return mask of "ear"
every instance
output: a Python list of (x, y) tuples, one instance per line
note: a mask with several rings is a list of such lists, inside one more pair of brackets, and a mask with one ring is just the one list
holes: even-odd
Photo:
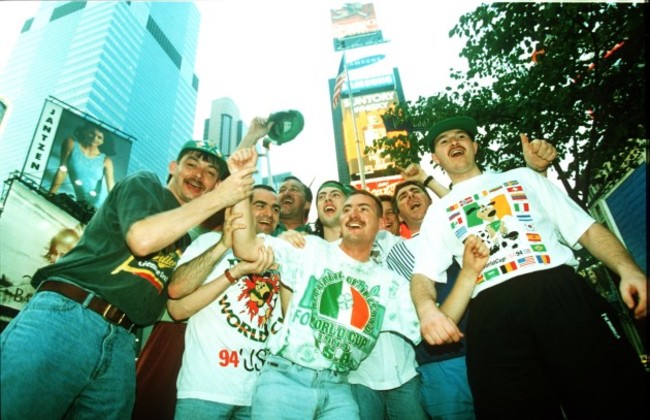
[(379, 228), (380, 230), (385, 229), (386, 223), (386, 221), (384, 217), (382, 216), (380, 217), (379, 218)]
[(478, 148), (478, 144), (475, 140), (472, 144), (473, 150), (475, 155), (476, 155)]
[(435, 164), (440, 165), (440, 160), (435, 153), (435, 151), (434, 150), (431, 154), (431, 156), (432, 160)]
[(178, 165), (177, 161), (171, 161), (168, 166), (168, 171), (170, 175), (174, 175), (178, 166)]

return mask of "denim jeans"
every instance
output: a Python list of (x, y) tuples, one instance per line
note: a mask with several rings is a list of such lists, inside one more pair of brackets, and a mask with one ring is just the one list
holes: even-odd
[(391, 419), (399, 420), (397, 419), (423, 420), (428, 418), (421, 404), (420, 389), (421, 382), (418, 374), (407, 382), (396, 388), (388, 390), (374, 390), (363, 385), (357, 384), (352, 385), (353, 393), (359, 406), (360, 417), (362, 420)]
[(263, 367), (254, 390), (252, 405), (252, 419), (293, 419), (297, 420), (310, 419), (352, 420), (359, 418), (358, 408), (347, 380), (347, 375), (327, 370), (321, 371), (312, 370), (293, 363), (281, 357), (270, 355)]
[(463, 356), (437, 362), (433, 362), (422, 365), (417, 368), (420, 373), (422, 380), (421, 394), (423, 406), (430, 417), (434, 420), (438, 419), (471, 420), (475, 419), (472, 396), (468, 381), (465, 357)]
[(251, 418), (251, 406), (239, 406), (224, 404), (217, 402), (191, 398), (182, 398), (177, 400), (174, 418), (176, 420), (248, 420)]
[(26, 306), (11, 322), (0, 336), (1, 375), (1, 416), (2, 420), (67, 418), (92, 419), (130, 419), (135, 397), (135, 365), (136, 347), (135, 336), (123, 328), (109, 323), (96, 313), (65, 297), (53, 292), (37, 292)]

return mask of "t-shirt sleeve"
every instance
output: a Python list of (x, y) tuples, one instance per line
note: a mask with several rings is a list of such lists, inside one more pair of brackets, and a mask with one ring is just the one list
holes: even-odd
[(115, 186), (113, 199), (118, 200), (120, 204), (117, 208), (120, 228), (122, 233), (125, 237), (132, 224), (149, 216), (163, 212), (165, 209), (165, 201), (168, 197), (169, 191), (162, 185), (155, 174), (148, 172), (141, 172), (133, 175), (125, 179)]
[(178, 262), (177, 267), (192, 260), (197, 257), (203, 253), (208, 249), (214, 245), (218, 243), (222, 235), (218, 232), (207, 232), (197, 237), (191, 244), (183, 253), (181, 257)]
[(533, 190), (538, 193), (541, 201), (540, 206), (554, 224), (557, 232), (563, 241), (570, 247), (576, 249), (580, 249), (579, 239), (595, 221), (594, 219), (563, 191), (546, 178), (530, 170), (525, 170), (527, 182), (531, 184)]
[(415, 263), (413, 270), (413, 274), (421, 274), (437, 282), (443, 283), (447, 282), (446, 270), (452, 263), (453, 256), (450, 251), (450, 247), (445, 245), (444, 238), (444, 232), (438, 227), (441, 225), (440, 221), (442, 216), (438, 217), (438, 213), (432, 204), (427, 212), (420, 231), (418, 246), (414, 247)]

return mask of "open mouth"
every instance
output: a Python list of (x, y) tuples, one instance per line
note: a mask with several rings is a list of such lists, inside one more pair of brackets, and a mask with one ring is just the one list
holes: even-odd
[(365, 225), (365, 224), (358, 221), (347, 222), (346, 227), (350, 230), (358, 230), (364, 227)]
[(418, 202), (414, 202), (410, 204), (410, 210), (414, 210), (419, 208), (422, 207), (422, 203)]
[(189, 190), (198, 193), (202, 192), (204, 189), (204, 187), (202, 183), (195, 180), (186, 180), (185, 183)]
[(328, 215), (334, 214), (336, 211), (336, 207), (329, 205), (328, 205), (323, 208), (324, 213)]
[(464, 148), (460, 147), (457, 147), (450, 150), (449, 155), (451, 158), (464, 155), (465, 151)]

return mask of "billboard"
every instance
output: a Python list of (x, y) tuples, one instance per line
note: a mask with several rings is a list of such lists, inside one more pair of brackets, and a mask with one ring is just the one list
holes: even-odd
[(7, 181), (8, 189), (5, 193), (4, 203), (0, 215), (0, 256), (0, 321), (5, 325), (28, 302), (34, 292), (30, 282), (33, 275), (38, 268), (55, 262), (75, 245), (82, 233), (83, 227), (78, 220), (47, 199), (44, 192), (40, 192), (36, 185), (17, 178)]
[[(373, 145), (374, 140), (387, 136), (395, 136), (399, 134), (395, 132), (388, 133), (381, 117), (386, 111), (398, 102), (397, 91), (393, 89), (367, 94), (360, 94), (352, 97), (353, 108), (349, 97), (343, 97), (341, 101), (342, 123), (342, 132), (345, 155), (351, 180), (360, 180), (360, 160), (364, 163), (364, 176), (369, 177), (384, 176), (390, 174), (389, 165), (393, 162), (383, 158), (378, 154), (367, 154), (364, 149)], [(359, 151), (361, 154), (361, 159), (359, 159)]]
[(114, 184), (126, 176), (131, 152), (131, 138), (106, 124), (89, 116), (83, 115), (79, 112), (73, 112), (72, 108), (48, 99), (45, 103), (21, 174), (53, 194), (69, 194), (78, 202), (90, 205), (94, 208), (99, 207)]
[(339, 8), (330, 10), (334, 41), (334, 49), (337, 51), (365, 46), (383, 42), (383, 38), (377, 22), (373, 3), (360, 4), (362, 3), (345, 3)]

